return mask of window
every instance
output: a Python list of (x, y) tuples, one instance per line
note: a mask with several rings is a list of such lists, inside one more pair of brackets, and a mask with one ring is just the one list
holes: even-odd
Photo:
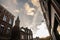
[(55, 0), (59, 3), (57, 4), (60, 4), (60, 0)]
[(60, 8), (60, 0), (54, 0), (55, 4)]
[(2, 13), (2, 12), (0, 9), (0, 17)]
[(29, 34), (29, 31), (28, 32)]
[(25, 32), (24, 28), (23, 30), (22, 28), (21, 30)]
[(30, 39), (28, 34), (28, 40)]
[(6, 34), (7, 32), (7, 34), (10, 33), (10, 27), (8, 27), (7, 30)]
[(9, 24), (12, 24), (12, 20), (10, 18)]
[(6, 33), (8, 34), (9, 32), (8, 28)]
[(3, 20), (6, 21), (6, 16), (4, 14)]
[(59, 24), (57, 30), (59, 34), (60, 36), (60, 26)]
[(3, 27), (5, 26), (1, 24), (2, 28)]
[(10, 27), (7, 28), (10, 30)]
[(0, 29), (2, 33), (4, 30), (4, 25), (1, 24)]
[(21, 39), (24, 39), (24, 37), (25, 36), (21, 35)]
[(30, 34), (30, 39), (32, 39), (32, 36)]

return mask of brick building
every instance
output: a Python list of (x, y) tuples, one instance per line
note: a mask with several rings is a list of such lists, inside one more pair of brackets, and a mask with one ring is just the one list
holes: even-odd
[(13, 23), (14, 19), (14, 16), (1, 5), (0, 6), (0, 40), (7, 40), (11, 39), (11, 32), (12, 30), (11, 31)]
[(19, 26), (20, 23), (19, 16), (18, 16), (15, 22), (15, 24), (12, 30), (12, 33), (11, 40), (33, 40), (33, 34), (31, 30), (32, 29), (28, 29), (26, 26), (26, 28), (22, 27)]
[(25, 28), (21, 27), (20, 32), (20, 40), (26, 40), (26, 36), (24, 35), (26, 35), (25, 30)]
[(12, 32), (11, 40), (20, 40), (20, 28), (19, 24), (20, 24), (19, 16), (18, 16), (15, 22), (15, 24), (13, 28), (12, 27), (12, 31), (11, 34)]
[[(59, 32), (57, 28), (59, 27), (60, 27), (60, 0), (40, 0), (40, 4), (43, 12), (44, 17), (46, 21), (47, 27), (49, 31), (51, 36), (51, 40), (60, 40), (60, 32), (59, 34), (60, 30)], [(60, 29), (60, 28), (59, 28), (59, 29)]]
[[(0, 6), (0, 40), (33, 40), (33, 34), (31, 30), (32, 29), (24, 28), (19, 26), (20, 24), (19, 15), (17, 18), (15, 22), (14, 28), (13, 26), (14, 16), (1, 5)], [(24, 31), (23, 32), (23, 30), (24, 30)]]
[(33, 40), (33, 35), (31, 29), (21, 27), (21, 31), (20, 34), (21, 40)]

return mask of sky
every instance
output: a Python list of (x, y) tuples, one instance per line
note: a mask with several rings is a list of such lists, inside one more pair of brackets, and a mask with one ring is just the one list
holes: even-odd
[[(2, 5), (10, 12), (15, 16), (14, 21), (16, 20), (17, 16), (19, 16), (20, 20), (20, 27), (23, 27), (21, 26), (26, 27), (27, 27), (33, 31), (33, 37), (39, 36), (40, 37), (44, 37), (49, 36), (49, 33), (46, 26), (45, 20), (43, 16), (43, 13), (40, 6), (39, 1), (40, 0), (0, 0), (0, 4)], [(14, 23), (15, 25), (15, 22)]]

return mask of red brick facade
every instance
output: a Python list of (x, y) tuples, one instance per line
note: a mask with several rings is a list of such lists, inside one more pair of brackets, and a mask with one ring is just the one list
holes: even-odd
[(11, 35), (11, 31), (14, 19), (14, 16), (9, 12), (1, 5), (0, 6), (0, 40), (5, 40), (3, 39), (8, 40), (9, 40)]

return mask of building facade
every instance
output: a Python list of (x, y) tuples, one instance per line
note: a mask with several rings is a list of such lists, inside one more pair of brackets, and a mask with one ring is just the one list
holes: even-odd
[(17, 18), (15, 22), (14, 28), (13, 26), (14, 16), (1, 5), (0, 6), (0, 40), (33, 40), (33, 34), (31, 30), (31, 29), (20, 27), (20, 23), (19, 16)]
[(11, 39), (11, 33), (12, 29), (11, 31), (13, 25), (14, 17), (14, 16), (1, 5), (0, 6), (0, 40), (7, 40)]
[(11, 39), (12, 40), (20, 40), (20, 28), (19, 24), (20, 24), (19, 16), (18, 16), (15, 22), (15, 24), (13, 28), (12, 27), (12, 31), (11, 34), (12, 32)]
[(12, 29), (12, 33), (11, 40), (33, 40), (33, 34), (30, 28), (29, 30), (26, 26), (26, 28), (18, 26), (20, 25), (20, 23), (19, 16), (18, 16), (15, 22), (15, 24), (13, 28)]
[(33, 34), (31, 30), (31, 29), (21, 27), (21, 33), (20, 31), (21, 36), (20, 34), (21, 40), (33, 40)]
[[(42, 9), (43, 15), (44, 13), (44, 18), (45, 18), (48, 29), (51, 36), (51, 40), (60, 40), (60, 32), (59, 34), (60, 30), (59, 32), (57, 28), (59, 27), (60, 27), (60, 0), (40, 0), (40, 4)], [(59, 29), (60, 29), (60, 28), (59, 28)]]

